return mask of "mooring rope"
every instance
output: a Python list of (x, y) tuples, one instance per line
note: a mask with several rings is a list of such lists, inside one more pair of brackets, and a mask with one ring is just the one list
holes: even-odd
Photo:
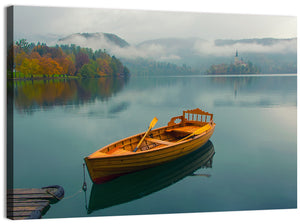
[(65, 197), (64, 200), (70, 199), (74, 197), (78, 194), (82, 192), (82, 187), (81, 189), (72, 195), (68, 197)]
[(58, 201), (62, 199), (62, 198), (57, 196), (49, 190), (46, 190), (46, 192), (56, 198)]

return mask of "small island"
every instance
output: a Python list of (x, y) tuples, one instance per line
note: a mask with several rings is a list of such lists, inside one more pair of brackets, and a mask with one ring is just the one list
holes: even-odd
[(8, 59), (8, 78), (19, 79), (43, 79), (66, 78), (93, 78), (109, 76), (129, 76), (129, 69), (121, 63), (115, 56), (110, 56), (106, 51), (101, 49), (94, 51), (89, 48), (83, 48), (74, 44), (68, 45), (63, 45), (50, 47), (43, 43), (41, 44), (28, 43), (25, 39), (21, 39), (14, 44), (9, 50)]
[(206, 72), (206, 74), (210, 75), (213, 74), (256, 74), (260, 73), (260, 71), (257, 67), (253, 65), (253, 63), (249, 61), (248, 63), (244, 62), (241, 58), (240, 60), (238, 56), (238, 52), (237, 50), (234, 59), (234, 63), (228, 64), (222, 64), (212, 65)]

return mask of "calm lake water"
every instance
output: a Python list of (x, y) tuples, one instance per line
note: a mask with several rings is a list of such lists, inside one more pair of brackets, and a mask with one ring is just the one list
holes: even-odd
[[(15, 81), (14, 92), (13, 126), (14, 130), (14, 188), (38, 188), (55, 184), (63, 186), (65, 190), (65, 198), (52, 206), (43, 218), (85, 217), (96, 216), (176, 213), (191, 212), (231, 211), (269, 209), (297, 208), (297, 76), (231, 76), (135, 77), (114, 79), (109, 78), (78, 80), (21, 81)], [(214, 114), (216, 126), (215, 133), (207, 144), (201, 149), (190, 155), (175, 162), (124, 176), (102, 185), (93, 185), (86, 169), (87, 192), (80, 191), (83, 183), (83, 157), (112, 142), (146, 130), (155, 115), (159, 120), (155, 127), (165, 126), (172, 117), (181, 115), (183, 110), (199, 108)]]

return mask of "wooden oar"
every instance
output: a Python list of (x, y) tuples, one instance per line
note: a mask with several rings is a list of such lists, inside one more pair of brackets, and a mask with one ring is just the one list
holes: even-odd
[(136, 147), (133, 152), (136, 152), (140, 145), (141, 145), (145, 138), (153, 127), (154, 127), (158, 120), (156, 117), (154, 117), (150, 124), (148, 129), (140, 141)]
[(193, 135), (197, 135), (202, 133), (210, 129), (211, 128), (210, 124), (208, 124), (198, 129), (191, 134), (177, 141), (178, 142), (185, 140), (193, 136)]

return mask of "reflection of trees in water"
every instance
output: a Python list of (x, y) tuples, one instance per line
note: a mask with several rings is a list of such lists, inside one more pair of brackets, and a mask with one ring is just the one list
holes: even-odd
[(237, 95), (238, 91), (244, 87), (250, 86), (257, 78), (258, 77), (251, 77), (247, 76), (245, 77), (214, 77), (212, 80), (212, 82), (216, 83), (229, 85), (233, 88), (235, 97)]
[(58, 105), (79, 105), (98, 100), (105, 101), (110, 99), (113, 95), (122, 90), (124, 86), (128, 81), (129, 77), (103, 77), (96, 79), (66, 79), (62, 80), (54, 79), (48, 80), (14, 81), (14, 104), (18, 111), (21, 112), (32, 113), (36, 109), (48, 109)]
[(296, 98), (297, 86), (296, 84), (297, 80), (297, 76), (263, 76), (257, 75), (259, 76), (231, 77), (233, 76), (215, 77), (212, 78), (212, 82), (215, 87), (226, 88), (232, 90), (232, 94), (235, 98), (229, 99), (228, 96), (214, 99), (214, 106), (247, 107), (272, 107), (285, 104), (285, 105), (296, 106)]
[(295, 83), (297, 82), (297, 77), (292, 75), (293, 76), (284, 76), (286, 75), (278, 76), (262, 76), (260, 75), (248, 76), (240, 76), (236, 77), (232, 76), (222, 76), (212, 77), (211, 80), (214, 86), (218, 88), (217, 84), (222, 87), (229, 87), (233, 90), (235, 94), (241, 90), (242, 90), (248, 93), (266, 92), (275, 91), (279, 90), (283, 92), (290, 91), (296, 91), (296, 87)]

